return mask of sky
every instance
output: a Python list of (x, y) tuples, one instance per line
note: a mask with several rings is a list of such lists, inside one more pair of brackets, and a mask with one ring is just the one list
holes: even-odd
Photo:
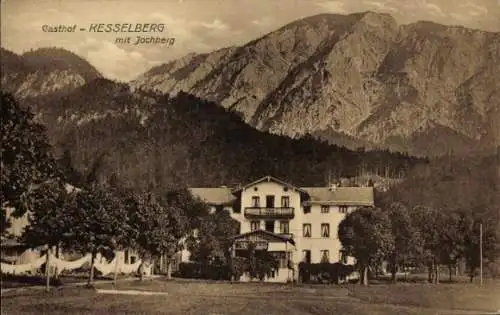
[[(19, 54), (31, 49), (43, 47), (61, 47), (76, 53), (87, 60), (107, 78), (123, 81), (131, 80), (152, 67), (194, 52), (199, 53), (208, 52), (225, 47), (242, 44), (259, 37), (295, 20), (320, 13), (335, 13), (346, 14), (370, 10), (390, 14), (401, 24), (424, 20), (450, 25), (459, 25), (496, 32), (500, 32), (500, 0), (312, 0), (120, 0), (3, 0), (1, 6), (1, 46)], [(80, 27), (88, 30), (91, 23), (164, 23), (166, 28), (163, 33), (143, 34), (176, 39), (173, 45), (151, 44), (134, 45), (137, 33), (116, 34), (79, 31)], [(43, 32), (43, 26), (77, 25), (76, 32)], [(116, 37), (131, 36), (131, 43), (116, 43)]]

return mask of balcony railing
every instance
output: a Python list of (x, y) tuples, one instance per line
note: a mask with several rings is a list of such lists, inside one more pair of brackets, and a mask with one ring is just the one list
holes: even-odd
[(294, 208), (290, 207), (276, 207), (270, 208), (252, 207), (248, 207), (244, 209), (244, 214), (246, 218), (288, 218), (290, 219), (294, 217)]

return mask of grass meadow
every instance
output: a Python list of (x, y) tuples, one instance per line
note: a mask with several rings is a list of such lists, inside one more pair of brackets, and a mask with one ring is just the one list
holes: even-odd
[[(356, 285), (337, 286), (321, 285), (292, 285), (249, 283), (229, 283), (209, 281), (193, 281), (165, 280), (161, 279), (145, 280), (120, 281), (116, 284), (108, 283), (98, 283), (93, 288), (70, 286), (54, 288), (49, 292), (45, 292), (42, 287), (7, 291), (2, 293), (2, 314), (202, 314), (211, 315), (234, 314), (243, 315), (256, 314), (354, 314), (358, 315), (371, 314), (449, 314), (494, 314), (500, 311), (500, 281), (488, 281), (482, 287), (476, 284), (458, 283), (444, 283), (436, 285), (422, 283), (374, 284), (367, 287)], [(161, 295), (132, 295), (100, 293), (100, 290), (115, 290), (122, 292), (137, 291), (155, 293), (161, 292)]]

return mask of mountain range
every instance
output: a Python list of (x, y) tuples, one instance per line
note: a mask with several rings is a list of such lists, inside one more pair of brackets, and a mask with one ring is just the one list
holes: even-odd
[(174, 94), (181, 90), (217, 103), (226, 108), (240, 113), (244, 121), (258, 129), (293, 137), (310, 134), (340, 145), (389, 148), (419, 155), (439, 155), (452, 152), (461, 153), (491, 148), (500, 145), (500, 34), (456, 26), (446, 26), (428, 22), (419, 22), (407, 25), (398, 25), (390, 15), (370, 12), (345, 15), (323, 14), (296, 21), (240, 47), (230, 47), (206, 54), (192, 54), (154, 68), (134, 80), (131, 84), (137, 88), (158, 90)]
[[(258, 130), (245, 123), (239, 114), (214, 103), (183, 92), (178, 93), (174, 96), (132, 88), (129, 84), (112, 81), (104, 78), (82, 59), (69, 52), (54, 48), (41, 49), (38, 60), (38, 50), (33, 51), (27, 61), (21, 56), (2, 50), (2, 63), (11, 62), (6, 66), (15, 66), (25, 72), (2, 72), (4, 83), (2, 88), (14, 95), (21, 106), (31, 108), (36, 120), (44, 124), (56, 156), (70, 175), (72, 184), (79, 185), (79, 177), (70, 174), (97, 174), (96, 180), (140, 190), (160, 191), (166, 187), (183, 185), (199, 187), (224, 185), (233, 186), (270, 174), (300, 185), (326, 185), (332, 180), (366, 174), (380, 174), (389, 178), (400, 178), (416, 165), (426, 163), (426, 159), (419, 159), (403, 154), (381, 150), (350, 150), (307, 136), (295, 139)], [(57, 88), (43, 80), (43, 76), (52, 77), (51, 72), (44, 73), (53, 64), (58, 64), (53, 73), (58, 76), (65, 70), (64, 79), (57, 80)], [(76, 62), (63, 62), (59, 59), (65, 54), (69, 57), (65, 61), (77, 58)], [(369, 178), (365, 176), (358, 184), (366, 184)], [(51, 51), (56, 57), (52, 60), (44, 56), (52, 56)]]
[[(60, 121), (67, 117), (81, 121), (100, 117), (106, 113), (116, 115), (113, 107), (144, 112), (152, 102), (151, 92), (167, 93), (173, 96), (182, 91), (219, 105), (241, 117), (243, 121), (258, 130), (294, 138), (307, 135), (349, 148), (386, 149), (422, 156), (492, 150), (500, 144), (500, 34), (456, 26), (446, 26), (428, 22), (399, 25), (390, 15), (370, 12), (347, 15), (323, 14), (295, 21), (240, 47), (228, 47), (209, 53), (198, 54), (194, 53), (151, 69), (127, 84), (108, 81), (89, 63), (75, 54), (59, 48), (43, 48), (18, 55), (1, 48), (2, 87), (30, 106), (47, 121)], [(97, 93), (101, 99), (93, 97), (93, 103), (77, 101), (86, 93)], [(109, 101), (117, 95), (126, 95), (124, 99)], [(92, 84), (96, 80), (104, 85)]]

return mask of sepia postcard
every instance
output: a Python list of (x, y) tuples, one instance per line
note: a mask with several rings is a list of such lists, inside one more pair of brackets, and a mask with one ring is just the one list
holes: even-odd
[(215, 315), (244, 314), (500, 314), (500, 0), (65, 0), (2, 0), (1, 5), (1, 287), (1, 314), (192, 314)]

